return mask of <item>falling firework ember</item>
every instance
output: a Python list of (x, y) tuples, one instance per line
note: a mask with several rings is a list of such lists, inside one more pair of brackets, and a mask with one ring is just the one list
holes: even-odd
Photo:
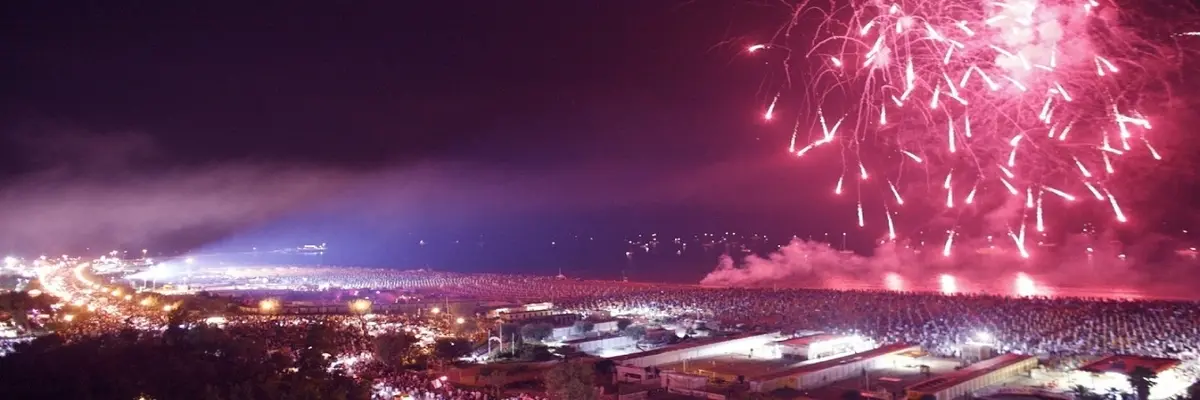
[(939, 281), (940, 289), (941, 293), (948, 295), (956, 294), (958, 291), (958, 287), (956, 278), (953, 275), (944, 274), (939, 277)]
[(1038, 291), (1035, 282), (1026, 273), (1018, 273), (1015, 279), (1014, 284), (1015, 295), (1022, 297), (1038, 296)]
[[(1014, 225), (1036, 218), (1038, 230), (1042, 231), (1042, 193), (1054, 194), (1053, 203), (1076, 202), (1075, 192), (1086, 190), (1120, 222), (1127, 220), (1119, 205), (1111, 175), (1125, 163), (1142, 169), (1171, 154), (1155, 149), (1151, 122), (1143, 113), (1157, 105), (1164, 75), (1178, 68), (1165, 61), (1174, 40), (1191, 36), (1192, 32), (1151, 33), (1172, 25), (1171, 21), (1147, 24), (1148, 18), (1127, 18), (1137, 10), (1095, 0), (1004, 0), (984, 2), (953, 0), (837, 0), (830, 2), (805, 1), (793, 8), (790, 20), (774, 40), (747, 48), (755, 57), (767, 57), (786, 72), (787, 80), (766, 96), (764, 118), (777, 119), (795, 104), (799, 108), (797, 126), (803, 121), (819, 126), (820, 134), (803, 134), (803, 129), (793, 129), (791, 151), (802, 157), (811, 151), (841, 152), (842, 170), (858, 169), (859, 183), (843, 188), (844, 175), (836, 178), (835, 192), (858, 190), (858, 225), (868, 225), (875, 214), (862, 209), (877, 206), (873, 191), (904, 205), (901, 193), (930, 192), (910, 187), (943, 176), (944, 211), (962, 216), (981, 215), (984, 210), (971, 210), (1026, 191), (1027, 208), (1037, 207), (1036, 213), (1025, 212)], [(904, 170), (913, 169), (927, 178), (902, 180)], [(955, 193), (966, 193), (962, 203), (970, 207), (955, 207)], [(883, 178), (868, 181), (868, 171)], [(954, 234), (946, 240), (947, 254)], [(892, 212), (886, 211), (890, 230)]]
[(885, 286), (888, 290), (895, 291), (905, 291), (905, 284), (903, 278), (899, 274), (892, 272), (885, 274)]

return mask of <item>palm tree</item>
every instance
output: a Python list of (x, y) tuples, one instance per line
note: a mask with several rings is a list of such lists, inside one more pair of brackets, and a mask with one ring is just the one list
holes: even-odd
[(1138, 400), (1148, 400), (1151, 388), (1156, 384), (1155, 380), (1156, 376), (1155, 372), (1143, 366), (1137, 366), (1128, 375), (1129, 382), (1131, 387), (1137, 395)]
[(1085, 399), (1089, 398), (1092, 394), (1090, 390), (1086, 386), (1082, 385), (1075, 385), (1070, 388), (1070, 392), (1074, 395), (1076, 399)]

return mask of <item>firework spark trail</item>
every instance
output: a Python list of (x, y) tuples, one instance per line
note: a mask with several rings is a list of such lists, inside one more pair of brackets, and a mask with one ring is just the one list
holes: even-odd
[[(789, 86), (793, 77), (805, 79), (803, 115), (816, 115), (822, 135), (796, 151), (797, 128), (788, 150), (802, 155), (838, 138), (845, 163), (856, 163), (860, 174), (858, 209), (859, 225), (864, 227), (862, 192), (880, 187), (869, 184), (865, 159), (877, 158), (869, 144), (883, 143), (920, 165), (921, 174), (945, 174), (946, 206), (953, 207), (952, 176), (956, 168), (975, 181), (964, 202), (971, 205), (978, 195), (989, 199), (1004, 194), (987, 183), (997, 181), (1013, 196), (1020, 188), (1038, 188), (1074, 202), (1070, 189), (1083, 185), (1099, 200), (1107, 199), (1119, 222), (1126, 219), (1106, 182), (1132, 149), (1131, 142), (1140, 141), (1151, 159), (1163, 159), (1149, 135), (1151, 123), (1141, 112), (1156, 93), (1148, 90), (1174, 69), (1165, 50), (1176, 37), (1197, 36), (1192, 30), (1157, 36), (1148, 32), (1173, 21), (1150, 21), (1142, 26), (1122, 25), (1119, 16), (1139, 10), (1091, 0), (1000, 0), (988, 2), (968, 2), (961, 0), (837, 0), (829, 6), (810, 6), (807, 1), (791, 10), (791, 19), (775, 41), (750, 46), (746, 51), (756, 56), (781, 55)], [(872, 172), (883, 176), (898, 204), (902, 204), (898, 174), (915, 164), (878, 165), (871, 161)], [(772, 91), (763, 116), (770, 121), (778, 107), (793, 104), (790, 92)], [(842, 115), (831, 128), (825, 120), (825, 107)], [(1110, 146), (1108, 133), (1116, 129), (1120, 149)], [(1074, 164), (1078, 174), (1061, 174), (1063, 164)], [(1106, 175), (1097, 175), (1087, 166), (1103, 164)], [(800, 23), (810, 11), (821, 21)], [(835, 193), (842, 193), (844, 175), (838, 178)], [(798, 62), (799, 57), (816, 59), (821, 62)], [(1036, 203), (1040, 228), (1041, 198)], [(850, 120), (843, 132), (838, 131), (846, 118)], [(810, 42), (791, 43), (796, 37)], [(893, 214), (885, 212), (890, 224)]]
[(888, 230), (888, 236), (891, 241), (896, 239), (895, 229), (891, 215), (890, 211), (885, 205), (885, 215), (887, 216)]
[(888, 183), (892, 193), (893, 194), (897, 204), (899, 205), (903, 205), (904, 203), (903, 199), (892, 182), (889, 179)]
[(1127, 221), (1127, 220), (1118, 203), (1115, 197), (1105, 188), (1104, 191), (1116, 216), (1117, 220), (1122, 223)]
[(951, 230), (948, 235), (947, 239), (944, 245), (943, 251), (942, 253), (944, 257), (949, 257), (951, 254), (952, 247), (955, 231)]
[(1039, 195), (1036, 204), (1036, 230), (1039, 232), (1044, 232), (1044, 224), (1042, 202), (1042, 198), (1040, 194)]

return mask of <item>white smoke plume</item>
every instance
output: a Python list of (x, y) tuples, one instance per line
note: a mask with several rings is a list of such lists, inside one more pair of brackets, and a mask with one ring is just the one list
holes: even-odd
[(959, 243), (950, 257), (943, 256), (939, 244), (921, 251), (901, 243), (883, 242), (870, 257), (837, 250), (826, 243), (796, 239), (764, 258), (753, 254), (738, 261), (727, 255), (721, 257), (715, 270), (702, 279), (701, 285), (744, 287), (800, 287), (848, 290), (860, 289), (873, 290), (941, 291), (946, 276), (954, 277), (958, 292), (983, 292), (1015, 295), (1017, 279), (1033, 278), (1039, 295), (1100, 296), (1122, 295), (1128, 296), (1188, 297), (1186, 288), (1197, 283), (1197, 279), (1185, 273), (1196, 264), (1186, 254), (1155, 258), (1154, 254), (1172, 246), (1172, 242), (1162, 238), (1151, 238), (1133, 246), (1123, 246), (1107, 241), (1108, 234), (1095, 238), (1075, 234), (1058, 246), (1032, 249), (1031, 259), (1021, 258), (1009, 243), (982, 240)]

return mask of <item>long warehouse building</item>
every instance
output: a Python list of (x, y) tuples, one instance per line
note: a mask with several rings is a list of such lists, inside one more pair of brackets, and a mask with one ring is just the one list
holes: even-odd
[(864, 372), (895, 365), (901, 354), (920, 352), (920, 346), (908, 344), (889, 344), (874, 349), (786, 369), (752, 378), (750, 382), (751, 392), (768, 392), (783, 388), (791, 388), (799, 390), (820, 387), (844, 379), (860, 375)]
[(907, 388), (907, 399), (912, 400), (918, 400), (925, 395), (932, 395), (938, 400), (950, 400), (964, 397), (974, 392), (1004, 381), (1031, 370), (1037, 366), (1038, 361), (1034, 356), (1013, 354), (1002, 355), (970, 365), (953, 373), (917, 383)]
[(617, 366), (628, 366), (641, 368), (678, 362), (705, 357), (733, 353), (767, 345), (780, 335), (778, 331), (769, 333), (757, 334), (744, 334), (727, 337), (696, 341), (676, 346), (670, 346), (644, 352), (610, 358)]

